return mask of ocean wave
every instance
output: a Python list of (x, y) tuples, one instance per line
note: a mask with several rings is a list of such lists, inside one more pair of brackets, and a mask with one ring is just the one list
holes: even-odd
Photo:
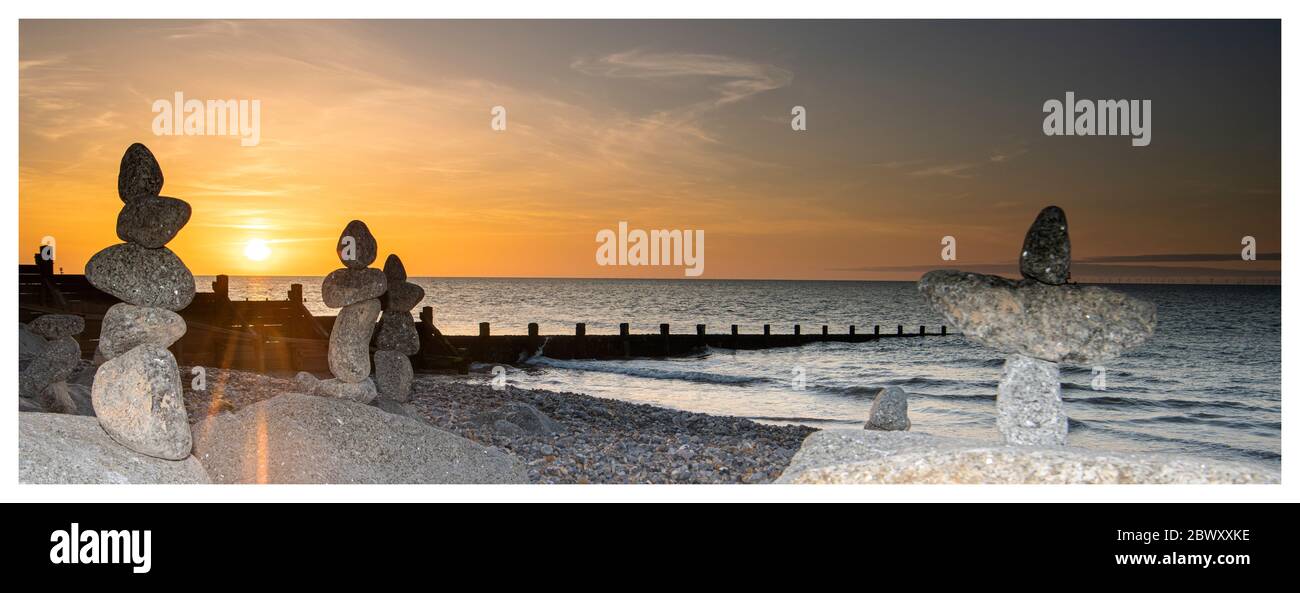
[(733, 375), (712, 372), (657, 368), (635, 365), (630, 361), (568, 360), (554, 359), (544, 356), (536, 356), (526, 360), (528, 364), (559, 369), (617, 374), (649, 379), (670, 380), (678, 380), (690, 382), (740, 386), (775, 383), (772, 379), (757, 377)]

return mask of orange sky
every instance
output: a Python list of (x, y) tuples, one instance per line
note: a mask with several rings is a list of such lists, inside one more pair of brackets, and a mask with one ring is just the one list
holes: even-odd
[[(1076, 54), (1103, 64), (1049, 75), (1022, 48), (978, 45), (993, 24), (967, 24), (968, 42), (939, 24), (688, 23), (452, 23), (25, 21), (20, 25), (20, 106), (19, 261), (28, 262), (42, 236), (54, 236), (64, 271), (80, 272), (89, 256), (115, 239), (117, 161), (130, 142), (145, 142), (160, 160), (166, 180), (163, 192), (193, 205), (192, 221), (170, 245), (197, 274), (322, 274), (339, 267), (332, 245), (348, 219), (362, 218), (378, 237), (381, 255), (396, 251), (414, 276), (683, 277), (681, 270), (595, 266), (595, 233), (626, 219), (633, 227), (706, 230), (706, 278), (914, 278), (918, 273), (881, 267), (939, 264), (940, 237), (957, 236), (959, 264), (1014, 261), (1025, 229), (1040, 207), (1056, 202), (1069, 212), (1077, 257), (1171, 253), (1232, 253), (1246, 233), (1257, 237), (1261, 254), (1281, 249), (1276, 28), (1245, 32), (1237, 63), (1206, 61), (1234, 36), (1162, 29), (1148, 44), (1169, 55)], [(1043, 138), (1039, 105), (1069, 90), (1156, 99), (1153, 145), (1135, 150), (1122, 138)], [(260, 99), (261, 145), (246, 148), (229, 136), (154, 136), (151, 104), (178, 91), (197, 99)], [(1170, 56), (1200, 62), (1198, 74), (1164, 68), (1140, 77), (1124, 70), (1157, 65)], [(243, 256), (249, 239), (266, 239), (273, 253), (264, 263)], [(1227, 85), (1257, 108), (1235, 110), (1213, 90)], [(790, 131), (790, 106), (808, 106), (809, 130)], [(490, 109), (508, 107), (508, 130), (492, 131)], [(1024, 46), (1041, 48), (1046, 32), (1022, 31)]]

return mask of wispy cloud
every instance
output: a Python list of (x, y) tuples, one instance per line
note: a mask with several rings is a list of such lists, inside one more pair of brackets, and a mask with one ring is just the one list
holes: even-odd
[(585, 74), (613, 78), (640, 79), (657, 79), (687, 77), (700, 77), (725, 79), (711, 87), (717, 95), (709, 101), (715, 108), (743, 100), (756, 94), (787, 86), (793, 81), (793, 73), (783, 68), (722, 55), (689, 53), (650, 53), (635, 50), (607, 55), (593, 59), (579, 59), (570, 64), (572, 68)]

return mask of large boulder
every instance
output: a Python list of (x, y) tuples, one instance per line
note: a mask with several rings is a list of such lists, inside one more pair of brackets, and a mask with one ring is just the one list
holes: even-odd
[(138, 244), (148, 248), (160, 248), (167, 244), (189, 221), (192, 211), (191, 206), (186, 202), (176, 198), (161, 196), (142, 196), (128, 202), (119, 213), (116, 226), (117, 236), (125, 242)]
[(49, 385), (66, 380), (77, 368), (81, 353), (79, 343), (73, 337), (66, 337), (50, 342), (23, 367), (19, 374), (19, 397), (35, 398)]
[(178, 460), (190, 455), (192, 441), (177, 364), (170, 351), (153, 344), (143, 344), (101, 365), (96, 374), (91, 396), (95, 413), (104, 429), (114, 440), (135, 451), (160, 458)]
[(34, 333), (48, 340), (55, 340), (75, 336), (84, 331), (85, 323), (81, 316), (65, 314), (47, 314), (39, 317), (28, 324), (29, 329)]
[(110, 308), (105, 314), (101, 327), (101, 331), (97, 351), (106, 361), (114, 358), (142, 344), (150, 344), (164, 348), (168, 348), (186, 333), (187, 327), (183, 318), (175, 312), (155, 307), (144, 307), (123, 303), (118, 303)]
[(328, 365), (334, 376), (346, 382), (355, 383), (362, 381), (370, 375), (370, 359), (369, 344), (381, 306), (378, 299), (371, 299), (343, 307), (337, 316), (330, 334), (328, 350)]
[(1062, 447), (1015, 447), (909, 432), (849, 430), (819, 430), (807, 438), (777, 482), (789, 484), (1220, 484), (1279, 483), (1280, 473), (1254, 464), (1203, 459), (1178, 455), (1108, 452)]
[(528, 482), (525, 467), (515, 456), (494, 448), (488, 448), (415, 419), (386, 412), (376, 407), (341, 400), (297, 394), (283, 394), (233, 412), (212, 416), (195, 426), (195, 454), (215, 483), (413, 484), (488, 484)]
[(371, 268), (357, 269), (344, 268), (333, 271), (326, 276), (322, 284), (322, 300), (327, 307), (338, 308), (381, 297), (387, 290), (386, 278), (382, 270)]
[(158, 307), (174, 311), (185, 308), (193, 299), (196, 288), (192, 273), (174, 253), (165, 247), (150, 249), (130, 242), (111, 246), (95, 254), (86, 264), (85, 273), (87, 280), (97, 288), (125, 302), (139, 306)]
[(128, 202), (139, 197), (152, 197), (160, 194), (164, 181), (160, 166), (155, 157), (147, 147), (140, 143), (133, 143), (125, 152), (120, 163), (118, 182), (118, 190), (120, 199), (124, 202)]
[(38, 413), (19, 413), (19, 482), (34, 484), (168, 484), (209, 483), (208, 477), (202, 465), (193, 456), (174, 461), (141, 454), (124, 447), (108, 436), (93, 417)]
[(939, 270), (924, 274), (918, 285), (919, 290), (932, 306), (968, 338), (994, 349), (1054, 362), (1069, 362), (1088, 365), (1111, 359), (1147, 340), (1155, 331), (1157, 315), (1154, 304), (1100, 287), (1073, 285), (1053, 286), (1033, 280), (1013, 281), (996, 276), (950, 270)]

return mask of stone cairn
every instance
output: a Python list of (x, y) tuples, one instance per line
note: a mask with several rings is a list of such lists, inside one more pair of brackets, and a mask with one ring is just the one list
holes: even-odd
[(391, 253), (386, 259), (383, 269), (387, 284), (387, 289), (381, 300), (383, 310), (375, 338), (376, 352), (374, 356), (375, 376), (379, 397), (401, 402), (409, 401), (413, 376), (413, 370), (409, 357), (418, 353), (420, 346), (419, 335), (410, 312), (424, 299), (425, 291), (418, 285), (407, 281), (406, 271), (399, 257)]
[(369, 267), (377, 258), (377, 241), (364, 222), (354, 219), (345, 227), (338, 241), (336, 252), (345, 267), (334, 271), (327, 275), (322, 284), (322, 299), (327, 307), (340, 308), (330, 335), (328, 350), (328, 363), (334, 378), (324, 381), (317, 381), (307, 373), (300, 373), (297, 381), (308, 393), (366, 403), (372, 402), (377, 396), (376, 384), (370, 377), (370, 343), (381, 309), (380, 297), (387, 291), (387, 281), (384, 271)]
[(1060, 394), (1059, 362), (1089, 366), (1103, 363), (1144, 342), (1154, 333), (1157, 317), (1154, 304), (1100, 287), (1069, 284), (1070, 246), (1065, 211), (1053, 205), (1043, 209), (1026, 234), (1020, 257), (1021, 280), (1010, 280), (996, 276), (949, 270), (930, 271), (920, 279), (918, 290), (940, 314), (972, 340), (1008, 354), (997, 393), (997, 425), (1007, 444), (1058, 446), (1065, 445), (1069, 425)]
[(95, 254), (86, 265), (85, 275), (93, 286), (123, 301), (109, 309), (103, 320), (96, 358), (103, 361), (96, 372), (91, 392), (92, 404), (101, 426), (115, 441), (137, 452), (160, 458), (178, 460), (190, 456), (192, 441), (177, 362), (167, 348), (186, 333), (185, 321), (175, 312), (188, 306), (195, 295), (195, 282), (189, 269), (166, 245), (191, 217), (191, 205), (179, 199), (159, 195), (164, 181), (159, 164), (147, 147), (138, 143), (129, 146), (121, 161), (118, 182), (119, 198), (125, 203), (117, 219), (116, 233), (124, 243), (113, 245)]
[(81, 358), (80, 346), (74, 336), (85, 330), (84, 319), (77, 315), (49, 314), (37, 318), (27, 324), (27, 329), (45, 342), (40, 350), (20, 372), (19, 383), (20, 397), (37, 402), (40, 409), (55, 413), (76, 413), (76, 407), (66, 382), (75, 370)]

